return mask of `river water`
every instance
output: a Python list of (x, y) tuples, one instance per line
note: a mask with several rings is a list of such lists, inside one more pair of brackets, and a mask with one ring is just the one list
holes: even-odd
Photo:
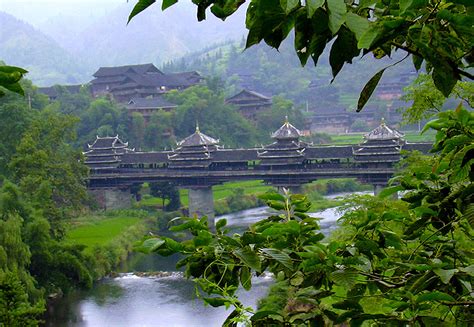
[[(192, 282), (184, 278), (181, 272), (176, 272), (175, 265), (177, 257), (162, 258), (158, 256), (137, 254), (131, 257), (129, 261), (122, 267), (124, 272), (115, 278), (106, 278), (99, 282), (91, 290), (74, 292), (50, 306), (46, 326), (103, 327), (124, 327), (161, 326), (165, 327), (178, 326), (221, 326), (231, 309), (227, 311), (223, 308), (215, 308), (203, 305), (200, 299), (196, 299), (194, 286)], [(249, 225), (267, 216), (272, 212), (266, 207), (260, 207), (222, 216), (227, 219), (229, 227), (238, 232), (243, 230)], [(239, 291), (239, 297), (245, 305), (256, 308), (258, 300), (266, 295), (267, 288), (272, 282), (271, 277), (253, 278), (253, 288), (247, 292), (243, 290)], [(331, 230), (336, 228), (336, 221), (340, 215), (334, 207), (310, 215), (323, 218), (320, 223), (323, 234), (329, 234)], [(164, 271), (169, 272), (166, 277), (145, 277), (134, 275), (131, 271)]]

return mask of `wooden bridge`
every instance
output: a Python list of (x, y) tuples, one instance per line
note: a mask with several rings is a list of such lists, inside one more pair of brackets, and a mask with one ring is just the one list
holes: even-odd
[(395, 171), (395, 164), (401, 160), (401, 150), (417, 150), (427, 153), (432, 145), (428, 143), (406, 143), (401, 133), (389, 127), (383, 122), (377, 128), (366, 134), (360, 144), (341, 146), (316, 146), (300, 141), (301, 132), (287, 121), (271, 136), (275, 141), (270, 145), (249, 149), (225, 149), (219, 145), (219, 141), (204, 134), (197, 127), (194, 133), (178, 143), (177, 148), (171, 151), (149, 152), (138, 152), (128, 148), (128, 144), (121, 141), (119, 137), (98, 137), (85, 153), (86, 163), (90, 168), (89, 188), (104, 208), (129, 205), (131, 198), (130, 189), (133, 185), (148, 182), (168, 181), (180, 187), (189, 189), (189, 205), (191, 213), (213, 216), (213, 205), (212, 186), (230, 181), (245, 180), (262, 180), (266, 183), (279, 187), (287, 187), (297, 192), (300, 186), (318, 179), (329, 178), (355, 178), (364, 183), (372, 184), (376, 193), (385, 186)]

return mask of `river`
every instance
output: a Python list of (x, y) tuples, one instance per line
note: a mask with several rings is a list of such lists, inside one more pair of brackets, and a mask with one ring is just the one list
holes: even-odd
[[(125, 264), (119, 277), (113, 278), (106, 278), (96, 284), (92, 290), (74, 292), (57, 301), (54, 305), (50, 306), (46, 326), (102, 327), (181, 326), (220, 326), (230, 312), (222, 308), (215, 308), (208, 306), (204, 306), (200, 300), (196, 298), (193, 283), (183, 277), (181, 272), (175, 272), (176, 257), (163, 258), (158, 256), (137, 254), (131, 257), (129, 261)], [(249, 225), (265, 217), (270, 213), (270, 209), (266, 207), (260, 207), (218, 217), (227, 219), (229, 227), (238, 232), (244, 229)], [(253, 278), (253, 288), (247, 292), (243, 290), (239, 291), (240, 298), (244, 304), (255, 308), (258, 300), (266, 295), (266, 290), (273, 280), (269, 277)], [(310, 215), (323, 218), (320, 224), (323, 233), (327, 234), (336, 227), (335, 222), (340, 216), (335, 208), (330, 208)], [(171, 272), (165, 277), (143, 277), (135, 275), (129, 271), (162, 271)]]

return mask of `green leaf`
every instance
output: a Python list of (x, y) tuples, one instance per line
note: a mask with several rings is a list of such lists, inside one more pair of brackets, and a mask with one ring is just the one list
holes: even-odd
[(385, 70), (385, 68), (375, 74), (367, 83), (364, 87), (360, 95), (356, 111), (360, 112), (367, 102), (373, 93), (379, 82)]
[(127, 24), (137, 15), (156, 2), (156, 0), (139, 0), (137, 4), (134, 7), (128, 18)]
[(268, 200), (266, 203), (269, 207), (278, 211), (287, 209), (286, 208), (286, 204), (283, 202), (271, 200)]
[(163, 239), (159, 238), (150, 238), (146, 240), (143, 243), (137, 247), (136, 250), (141, 252), (148, 253), (155, 251), (164, 244), (165, 244), (165, 241)]
[(438, 269), (433, 269), (433, 272), (440, 277), (441, 280), (444, 284), (448, 284), (451, 279), (456, 272), (458, 272), (458, 269), (450, 269), (444, 270), (446, 269), (436, 268)]
[(474, 277), (474, 264), (466, 267), (460, 267), (459, 270), (466, 273), (471, 276)]
[[(264, 318), (271, 317), (276, 320), (279, 321), (283, 321), (283, 317), (281, 316), (279, 312), (269, 310), (266, 310), (262, 311), (258, 311), (253, 315), (249, 319), (253, 322), (264, 319)], [(277, 317), (278, 317), (279, 315), (279, 319), (274, 318)]]
[(280, 4), (283, 10), (287, 13), (289, 13), (295, 8), (299, 5), (299, 0), (280, 0)]
[(304, 276), (302, 272), (301, 271), (297, 271), (291, 278), (290, 280), (290, 284), (293, 286), (298, 286), (302, 284), (304, 280)]
[(329, 28), (333, 34), (334, 35), (338, 32), (340, 28), (345, 21), (346, 7), (345, 1), (343, 0), (327, 0), (327, 4), (329, 13)]
[(276, 261), (284, 266), (289, 269), (293, 269), (293, 262), (290, 256), (286, 253), (280, 250), (271, 248), (265, 248), (261, 249), (261, 253), (262, 252), (269, 256)]
[(384, 230), (386, 231), (381, 231), (385, 239), (385, 247), (392, 247), (399, 250), (402, 248), (402, 243), (401, 238), (395, 233), (390, 231)]
[(308, 18), (312, 18), (316, 10), (324, 5), (325, 0), (307, 0), (306, 3), (307, 12), (307, 16)]
[(427, 0), (400, 0), (400, 15), (404, 16), (403, 15), (407, 10), (412, 9), (418, 8), (428, 5)]
[(442, 292), (436, 291), (432, 291), (434, 292), (425, 293), (417, 297), (416, 302), (419, 303), (434, 301), (456, 301), (453, 297), (448, 294)]
[(240, 270), (240, 276), (239, 274), (241, 284), (245, 290), (250, 290), (252, 286), (251, 279), (251, 273), (249, 269), (250, 268), (243, 266)]
[(0, 65), (0, 72), (9, 74), (17, 72), (23, 74), (29, 73), (28, 72), (28, 71), (24, 69), (19, 67), (13, 66)]
[(372, 25), (368, 30), (359, 37), (358, 38), (358, 48), (361, 49), (365, 49), (369, 50), (375, 42), (379, 37), (379, 36), (383, 31), (383, 30), (380, 26), (376, 25)]
[(239, 310), (238, 309), (234, 309), (231, 314), (227, 317), (225, 321), (223, 322), (222, 327), (238, 327), (238, 325), (234, 320), (234, 318), (238, 317), (241, 314)]
[(432, 74), (433, 81), (438, 90), (440, 90), (447, 99), (457, 82), (460, 78), (456, 75), (452, 69), (446, 69), (446, 67), (439, 68), (435, 67)]
[(279, 193), (275, 192), (268, 192), (258, 196), (259, 199), (266, 201), (271, 200), (284, 202), (285, 201), (285, 197)]
[(344, 27), (339, 30), (338, 36), (336, 40), (332, 45), (330, 53), (329, 60), (332, 70), (333, 78), (331, 83), (340, 71), (345, 63), (352, 63), (352, 59), (358, 56), (360, 52), (357, 46), (357, 41), (355, 35), (351, 31)]
[(225, 298), (213, 297), (211, 298), (207, 297), (203, 297), (203, 301), (213, 307), (219, 307), (225, 305), (227, 306), (229, 304), (229, 300)]
[(261, 270), (261, 263), (260, 259), (257, 254), (248, 247), (244, 247), (246, 248), (239, 249), (233, 252), (240, 259), (248, 266), (258, 272), (262, 271)]
[(20, 84), (18, 83), (13, 83), (11, 84), (1, 84), (1, 86), (2, 86), (10, 91), (14, 92), (23, 96), (24, 96), (24, 91)]
[(360, 297), (364, 295), (367, 288), (367, 284), (361, 283), (359, 283), (355, 285), (348, 291), (347, 296), (350, 297)]
[(378, 195), (378, 197), (383, 198), (385, 198), (394, 194), (398, 192), (399, 191), (403, 191), (404, 189), (404, 187), (400, 185), (396, 185), (396, 186), (387, 187), (382, 190)]
[(196, 247), (209, 245), (211, 243), (212, 239), (212, 235), (209, 231), (205, 230), (200, 230), (197, 235), (193, 240), (193, 242), (195, 246)]
[(220, 219), (219, 219), (216, 224), (216, 230), (218, 230), (218, 231), (227, 225), (227, 220), (224, 218)]
[(164, 10), (177, 3), (179, 1), (177, 0), (163, 0), (162, 5), (162, 10)]
[(353, 287), (356, 283), (359, 275), (357, 271), (353, 269), (343, 269), (345, 270), (340, 269), (342, 270), (337, 270), (331, 273), (330, 276), (332, 281), (337, 285), (343, 286), (347, 288), (349, 288)]
[(362, 307), (357, 301), (351, 300), (346, 300), (332, 304), (332, 307), (337, 309), (346, 310), (350, 310), (363, 311)]
[(346, 19), (345, 21), (347, 26), (355, 35), (357, 39), (358, 40), (362, 38), (362, 37), (369, 28), (369, 23), (367, 19), (351, 12), (346, 13)]

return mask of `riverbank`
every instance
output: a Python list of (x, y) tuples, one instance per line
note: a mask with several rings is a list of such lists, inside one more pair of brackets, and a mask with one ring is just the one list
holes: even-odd
[(113, 272), (120, 264), (126, 260), (129, 255), (133, 250), (133, 244), (140, 239), (153, 227), (156, 218), (148, 212), (141, 210), (132, 209), (130, 210), (116, 210), (104, 212), (98, 212), (79, 217), (71, 222), (64, 241), (68, 245), (81, 247), (84, 255), (87, 259), (87, 267), (95, 281)]
[[(122, 272), (103, 279), (95, 284), (93, 289), (66, 296), (61, 303), (57, 302), (56, 312), (60, 312), (63, 316), (56, 315), (48, 320), (46, 326), (56, 326), (60, 325), (75, 326), (100, 326), (104, 325), (125, 326), (220, 326), (230, 312), (226, 312), (223, 308), (215, 308), (208, 306), (204, 306), (200, 300), (195, 298), (195, 290), (193, 282), (183, 277), (182, 273), (176, 272), (175, 265), (179, 257), (162, 257), (155, 255), (147, 255), (137, 254), (129, 257), (126, 261), (126, 265), (116, 270)], [(242, 233), (250, 225), (270, 215), (272, 210), (266, 206), (247, 210), (215, 218), (225, 218), (232, 233)], [(256, 308), (258, 300), (264, 298), (267, 294), (269, 286), (273, 284), (273, 279), (268, 276), (252, 279), (252, 288), (250, 292), (239, 290), (239, 297), (247, 305)], [(311, 214), (321, 218), (321, 230), (326, 236), (330, 233), (339, 215), (337, 209), (328, 209), (317, 212)], [(157, 309), (165, 314), (157, 316)]]

